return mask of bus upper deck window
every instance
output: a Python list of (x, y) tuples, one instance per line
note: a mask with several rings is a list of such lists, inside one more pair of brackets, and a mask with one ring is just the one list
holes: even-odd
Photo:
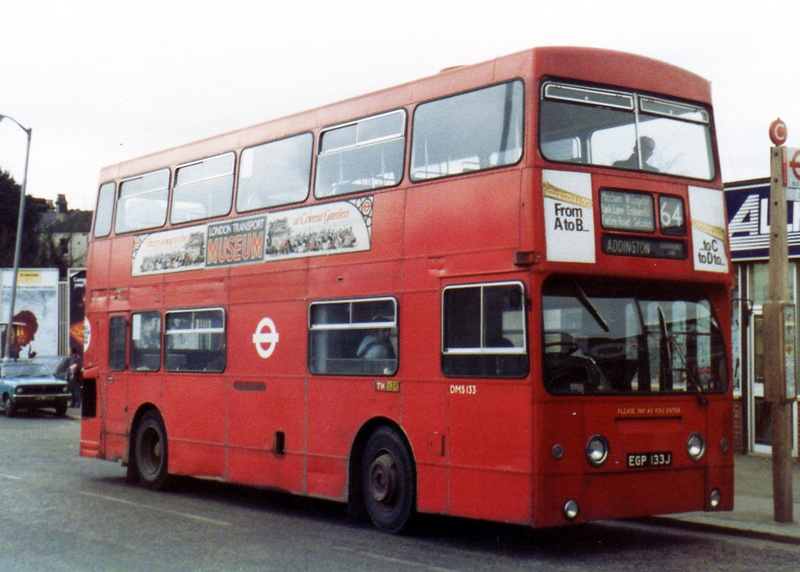
[(333, 127), (322, 132), (320, 137), (315, 185), (315, 195), (319, 198), (398, 185), (402, 178), (405, 148), (405, 110), (398, 110), (392, 112), (364, 119), (348, 124)]
[(166, 220), (170, 173), (169, 168), (160, 170), (123, 181), (120, 185), (115, 226), (115, 232), (120, 233), (163, 226)]
[(309, 132), (288, 138), (269, 142), (242, 150), (236, 205), (237, 211), (242, 212), (304, 201), (309, 191), (313, 137)]
[(697, 105), (647, 96), (630, 91), (605, 89), (546, 81), (542, 86), (540, 104), (539, 144), (543, 156), (550, 161), (596, 165), (626, 170), (643, 171), (707, 180), (713, 179), (715, 173), (710, 116), (707, 110)]
[(171, 206), (170, 222), (174, 224), (227, 214), (230, 210), (232, 201), (234, 161), (235, 157), (233, 153), (227, 153), (191, 163), (177, 168)]
[(113, 216), (115, 184), (110, 182), (102, 185), (100, 189), (97, 204), (94, 223), (94, 237), (104, 237), (110, 234)]
[(411, 170), (411, 180), (419, 181), (493, 168), (516, 163), (522, 157), (523, 119), (523, 85), (521, 81), (513, 81), (421, 104), (415, 112), (412, 147)]

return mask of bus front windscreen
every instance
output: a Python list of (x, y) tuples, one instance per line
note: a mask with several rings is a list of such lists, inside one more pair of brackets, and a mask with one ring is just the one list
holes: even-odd
[(715, 173), (709, 111), (696, 105), (629, 92), (552, 82), (547, 82), (542, 86), (540, 102), (540, 125), (539, 136), (541, 152), (546, 159), (556, 162), (574, 163), (664, 174), (706, 180), (714, 179)]
[(705, 392), (721, 392), (727, 388), (727, 365), (724, 341), (720, 327), (708, 299), (694, 296), (690, 289), (640, 282), (623, 284), (566, 277), (554, 277), (545, 282), (542, 295), (543, 319), (543, 364), (545, 385), (549, 392), (557, 394), (632, 394), (695, 393), (703, 400)]

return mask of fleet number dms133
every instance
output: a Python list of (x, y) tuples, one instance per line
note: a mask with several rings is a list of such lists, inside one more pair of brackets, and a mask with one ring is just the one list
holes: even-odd
[(475, 395), (477, 392), (477, 385), (451, 384), (450, 387), (450, 394), (469, 395)]

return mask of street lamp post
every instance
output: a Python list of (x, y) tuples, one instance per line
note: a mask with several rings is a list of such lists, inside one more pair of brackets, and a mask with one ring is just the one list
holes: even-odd
[(24, 131), (27, 137), (27, 142), (22, 184), (19, 204), (18, 221), (16, 235), (14, 262), (11, 287), (11, 293), (6, 330), (6, 336), (4, 352), (4, 356), (8, 359), (11, 355), (11, 340), (13, 333), (13, 319), (16, 299), (17, 279), (19, 267), (24, 216), (27, 176), (32, 130), (21, 125), (18, 121), (11, 117), (0, 114), (0, 122), (4, 119), (9, 119)]

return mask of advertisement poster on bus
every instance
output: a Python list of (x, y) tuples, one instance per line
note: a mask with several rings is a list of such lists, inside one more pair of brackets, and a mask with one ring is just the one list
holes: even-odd
[(135, 235), (132, 259), (132, 276), (138, 276), (204, 268), (206, 225), (202, 225), (143, 235)]
[[(17, 334), (17, 340), (13, 339), (12, 354), (16, 357), (28, 358), (37, 355), (56, 355), (58, 351), (59, 308), (58, 299), (58, 269), (20, 269), (18, 273), (13, 320)], [(2, 269), (2, 319), (3, 324), (2, 343), (5, 348), (6, 322), (10, 305), (13, 279), (13, 269)]]
[(547, 250), (548, 261), (595, 263), (595, 246), (594, 223), (591, 177), (588, 173), (543, 170), (543, 181)]
[(371, 250), (371, 239), (373, 198), (369, 196), (347, 201), (340, 201), (270, 213), (258, 216), (227, 220), (223, 222), (193, 226), (136, 236), (132, 256), (132, 276), (138, 276), (295, 258)]
[(295, 210), (271, 213), (267, 217), (268, 235), (266, 257), (271, 260), (363, 251), (371, 249), (372, 209), (372, 197), (366, 197), (352, 201), (330, 203)]
[(725, 207), (723, 195), (714, 189), (690, 186), (689, 191), (690, 210), (692, 217), (693, 259), (695, 269), (712, 272), (728, 272), (728, 264)]

